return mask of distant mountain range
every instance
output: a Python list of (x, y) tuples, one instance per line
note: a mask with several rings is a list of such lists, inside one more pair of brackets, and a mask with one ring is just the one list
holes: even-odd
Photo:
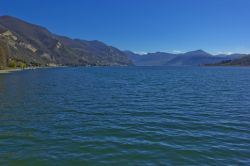
[(202, 50), (195, 50), (197, 51), (186, 52), (188, 53), (175, 54), (160, 52), (153, 53), (149, 53), (144, 55), (140, 55), (132, 52), (130, 51), (125, 51), (128, 57), (132, 60), (135, 65), (140, 66), (196, 66), (210, 64), (218, 63), (223, 61), (227, 61), (237, 59), (246, 56), (246, 54), (242, 54), (222, 55), (224, 54), (216, 55), (212, 55)]
[(177, 54), (159, 52), (142, 55), (137, 54), (130, 51), (121, 51), (115, 47), (109, 46), (99, 41), (89, 41), (78, 39), (72, 39), (68, 37), (57, 35), (52, 33), (43, 27), (29, 23), (14, 17), (8, 16), (0, 16), (0, 70), (9, 67), (36, 66), (56, 66), (60, 65), (75, 66), (126, 66), (130, 65), (143, 66), (195, 66), (211, 64), (218, 65), (249, 65), (249, 56), (244, 54), (220, 55), (212, 55), (202, 50), (198, 50), (185, 53)]
[(2, 16), (0, 19), (0, 68), (7, 67), (11, 60), (17, 63), (24, 63), (28, 65), (46, 66), (47, 65), (83, 65), (100, 66), (131, 65), (133, 64), (131, 60), (129, 60), (126, 54), (118, 49), (107, 45), (99, 41), (89, 41), (77, 39), (73, 39), (57, 35), (50, 32), (45, 28), (40, 26), (28, 23), (17, 18), (12, 17), (8, 16)]

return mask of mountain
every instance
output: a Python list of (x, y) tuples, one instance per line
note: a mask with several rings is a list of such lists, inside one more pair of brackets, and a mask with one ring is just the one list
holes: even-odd
[(163, 52), (149, 53), (144, 55), (140, 55), (129, 51), (125, 51), (128, 57), (132, 60), (135, 65), (140, 66), (196, 66), (208, 64), (213, 63), (217, 63), (223, 61), (235, 59), (239, 57), (244, 56), (244, 54), (238, 54), (214, 56), (202, 50), (195, 50), (197, 51), (192, 51), (185, 53), (178, 54), (164, 53)]
[(125, 51), (129, 59), (130, 58), (133, 62), (134, 64), (138, 66), (161, 66), (163, 65), (177, 56), (178, 55), (167, 53), (162, 52), (150, 53), (143, 55), (136, 54), (132, 52), (128, 51)]
[(227, 57), (222, 57), (214, 56), (202, 50), (195, 50), (197, 51), (186, 52), (188, 53), (180, 54), (175, 58), (171, 60), (164, 65), (169, 66), (194, 66), (205, 65), (205, 64), (221, 62), (221, 61), (231, 59)]
[(84, 64), (97, 65), (108, 65), (106, 66), (115, 65), (132, 65), (132, 61), (128, 59), (127, 55), (118, 49), (111, 46), (107, 46), (107, 45), (97, 40), (93, 41), (80, 40), (78, 39), (73, 40), (67, 37), (57, 36), (56, 37), (64, 46), (68, 47), (81, 58), (79, 62)]
[[(100, 66), (127, 65), (132, 65), (132, 62), (127, 58), (126, 54), (116, 48), (107, 45), (99, 41), (89, 41), (77, 39), (72, 39), (67, 37), (63, 37), (52, 33), (45, 28), (37, 25), (31, 24), (17, 18), (12, 17), (8, 16), (0, 16), (0, 50), (0, 66), (6, 66), (6, 63), (11, 63), (8, 61), (14, 61), (21, 62), (25, 63), (29, 65), (42, 65), (42, 66), (54, 64), (57, 65), (87, 65)], [(7, 62), (5, 62), (7, 58)]]
[(222, 57), (227, 57), (231, 59), (238, 59), (243, 57), (247, 55), (245, 54), (239, 54), (236, 53), (232, 54), (228, 54), (230, 55), (226, 54), (220, 54), (215, 56)]
[(223, 61), (219, 63), (212, 64), (208, 64), (208, 66), (250, 66), (250, 55), (246, 55), (248, 56), (244, 56), (238, 59)]

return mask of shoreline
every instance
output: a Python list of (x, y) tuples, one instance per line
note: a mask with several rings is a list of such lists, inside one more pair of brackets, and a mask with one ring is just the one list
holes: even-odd
[[(71, 66), (48, 66), (46, 67), (32, 67), (21, 69), (23, 68), (10, 69), (12, 68), (2, 69), (0, 70), (0, 74), (9, 74), (15, 72), (29, 70), (43, 69), (50, 68), (56, 68), (69, 67)], [(226, 67), (224, 68), (230, 67), (228, 68), (232, 67), (239, 68), (237, 67), (244, 68), (250, 68), (250, 66), (235, 66), (237, 65), (230, 66), (222, 65), (224, 66), (220, 65), (222, 66), (217, 65), (219, 66), (215, 65), (206, 65), (202, 66), (195, 66), (198, 67), (206, 67), (210, 68), (217, 67), (223, 67), (221, 68)], [(93, 67), (103, 67), (101, 66), (90, 66)], [(139, 67), (146, 67), (144, 66), (136, 66)], [(83, 66), (86, 67), (91, 67), (89, 66)]]
[(0, 74), (6, 74), (18, 71), (22, 71), (24, 69), (2, 69), (4, 70), (0, 70)]
[(57, 66), (53, 67), (55, 66), (51, 67), (53, 66), (50, 66), (46, 67), (32, 67), (21, 69), (23, 68), (10, 69), (6, 69), (0, 70), (0, 74), (8, 74), (14, 72), (22, 71), (29, 70), (33, 70), (47, 68), (53, 68), (66, 67), (64, 66)]

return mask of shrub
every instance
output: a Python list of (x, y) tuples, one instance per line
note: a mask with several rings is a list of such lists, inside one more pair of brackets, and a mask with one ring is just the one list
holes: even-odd
[(16, 68), (17, 66), (16, 62), (12, 60), (12, 61), (9, 62), (9, 67), (12, 68)]

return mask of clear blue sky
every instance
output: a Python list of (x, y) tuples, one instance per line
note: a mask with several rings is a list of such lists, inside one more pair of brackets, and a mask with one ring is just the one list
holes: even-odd
[(27, 21), (47, 27), (52, 32), (74, 38), (78, 38), (90, 40), (97, 39), (124, 50), (131, 50), (137, 52), (146, 52), (165, 51), (169, 52), (176, 51), (185, 51), (201, 49), (214, 53), (221, 52), (246, 52), (250, 53), (250, 0), (0, 0), (0, 15), (9, 15), (18, 17)]

